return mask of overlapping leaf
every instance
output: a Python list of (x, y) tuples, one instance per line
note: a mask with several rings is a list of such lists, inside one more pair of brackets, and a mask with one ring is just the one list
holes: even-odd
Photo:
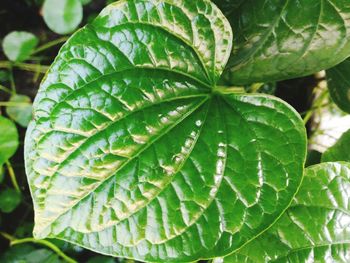
[(217, 259), (213, 261), (216, 263), (236, 263), (247, 262), (251, 263), (270, 262), (291, 262), (295, 263), (310, 262), (340, 262), (347, 263), (350, 259), (350, 208), (349, 204), (350, 188), (350, 164), (346, 163), (324, 163), (306, 169), (304, 181), (292, 205), (276, 224), (264, 234), (237, 252), (223, 259)]
[[(234, 0), (230, 1), (218, 0), (218, 3), (222, 5), (228, 16), (234, 32), (234, 51), (229, 63), (230, 69), (225, 76), (234, 84), (248, 84), (256, 82), (279, 80), (308, 75), (334, 66), (342, 61), (350, 55), (350, 22), (348, 18), (350, 14), (350, 2), (346, 0), (251, 0), (244, 1)], [(226, 8), (231, 4), (231, 9)]]
[(350, 59), (348, 59), (336, 66), (328, 70), (327, 71), (328, 88), (332, 99), (337, 105), (340, 109), (350, 114)]
[(336, 143), (336, 144), (331, 147), (325, 152), (323, 153), (322, 158), (322, 162), (326, 162), (343, 161), (350, 162), (350, 130), (346, 131), (341, 137)]
[(215, 86), (230, 55), (232, 36), (230, 26), (218, 8), (207, 0), (128, 0), (115, 3), (106, 8), (93, 23), (80, 30), (64, 45), (42, 84), (34, 105), (34, 121), (29, 126), (25, 145), (26, 169), (35, 207), (35, 236), (39, 238), (50, 237), (60, 238), (104, 254), (161, 262), (184, 262), (227, 254), (245, 243), (271, 225), (287, 207), (300, 184), (306, 149), (305, 131), (302, 122), (296, 112), (283, 102), (273, 97), (261, 95), (240, 95), (221, 93), (223, 88)]

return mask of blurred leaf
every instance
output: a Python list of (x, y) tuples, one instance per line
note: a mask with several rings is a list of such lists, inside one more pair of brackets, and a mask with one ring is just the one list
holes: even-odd
[(62, 262), (59, 258), (57, 254), (56, 255), (53, 251), (46, 249), (38, 249), (26, 255), (24, 259), (26, 263), (58, 263)]
[(83, 11), (82, 4), (80, 0), (45, 0), (43, 7), (43, 14), (44, 20), (48, 27), (53, 31), (58, 34), (67, 34), (72, 32), (78, 27), (82, 20), (83, 16)]
[(35, 250), (35, 247), (29, 244), (21, 244), (9, 248), (5, 253), (0, 256), (0, 262), (3, 263), (22, 263), (25, 256)]
[(21, 200), (21, 194), (17, 191), (13, 189), (9, 188), (10, 189), (6, 189), (0, 192), (0, 210), (5, 213), (10, 213), (14, 210), (15, 210), (18, 205), (20, 204)]
[(16, 127), (14, 123), (10, 120), (4, 117), (0, 116), (0, 164), (2, 164), (6, 162), (9, 158), (13, 156), (17, 149), (19, 144), (18, 137), (18, 132)]
[(113, 259), (115, 258), (105, 256), (96, 256), (92, 258), (87, 261), (87, 263), (114, 263), (117, 262)]
[(33, 246), (28, 244), (20, 244), (22, 245), (17, 245), (9, 248), (0, 258), (0, 262), (3, 263), (57, 263), (64, 262), (59, 259), (57, 254), (56, 254), (50, 250), (42, 248), (43, 249), (37, 249)]
[(9, 72), (4, 70), (0, 70), (0, 82), (5, 82), (9, 80), (10, 76)]
[(10, 106), (6, 108), (6, 111), (7, 115), (21, 126), (23, 127), (27, 127), (29, 123), (32, 118), (32, 105), (31, 100), (28, 96), (15, 94), (10, 98), (9, 102), (18, 103), (20, 104), (17, 106)]
[(3, 50), (7, 58), (12, 61), (20, 62), (25, 60), (29, 58), (31, 54), (34, 50), (38, 43), (39, 42), (37, 37), (31, 33), (22, 31), (14, 31), (5, 36), (5, 37), (2, 44)]
[(18, 238), (24, 238), (32, 235), (33, 227), (34, 227), (34, 223), (32, 222), (24, 222), (24, 223), (17, 227), (16, 231), (15, 232), (15, 236)]
[(350, 130), (348, 130), (348, 131), (344, 133), (334, 146), (330, 147), (322, 156), (322, 162), (323, 162), (345, 161), (350, 162)]

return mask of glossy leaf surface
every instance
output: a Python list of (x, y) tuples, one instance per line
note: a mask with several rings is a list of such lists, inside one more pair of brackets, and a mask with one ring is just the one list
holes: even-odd
[(18, 134), (17, 129), (14, 123), (10, 120), (4, 117), (0, 116), (0, 165), (4, 164), (9, 158), (11, 158), (16, 151), (19, 143), (18, 140)]
[(82, 2), (81, 0), (45, 0), (43, 7), (43, 14), (44, 20), (48, 27), (54, 32), (58, 34), (67, 34), (73, 32), (78, 27), (81, 22), (83, 17), (83, 13)]
[(336, 103), (339, 108), (345, 112), (350, 113), (350, 59), (348, 59), (336, 66), (328, 70), (327, 71), (327, 75), (328, 87), (332, 100)]
[(307, 168), (303, 183), (291, 206), (275, 225), (265, 233), (237, 252), (223, 259), (215, 259), (213, 263), (236, 263), (247, 262), (251, 263), (272, 262), (284, 262), (303, 263), (305, 262), (346, 263), (350, 261), (350, 208), (349, 204), (350, 188), (350, 164), (346, 163), (325, 163)]
[(8, 59), (12, 61), (19, 62), (23, 61), (29, 58), (29, 57), (34, 50), (37, 45), (39, 41), (37, 37), (31, 33), (22, 31), (14, 31), (5, 36), (5, 37), (2, 43), (2, 47), (5, 54)]
[[(342, 61), (350, 55), (350, 22), (348, 18), (350, 14), (350, 2), (346, 0), (331, 0), (327, 1), (315, 0), (247, 0), (238, 5), (241, 1), (232, 1), (232, 8), (226, 11), (234, 32), (234, 51), (229, 63), (231, 70), (224, 76), (234, 84), (238, 85), (286, 79), (308, 75), (334, 66)], [(229, 3), (222, 0), (224, 10)]]
[(326, 162), (343, 161), (350, 162), (350, 130), (348, 130), (348, 131), (344, 133), (334, 146), (330, 147), (327, 151), (323, 153), (322, 158), (322, 162)]
[(7, 115), (13, 120), (23, 127), (27, 127), (32, 118), (32, 105), (30, 97), (23, 95), (16, 94), (16, 95), (11, 96), (9, 102), (14, 104), (12, 105), (7, 107), (6, 110)]
[(239, 247), (271, 225), (287, 207), (300, 184), (306, 149), (306, 142), (304, 126), (297, 113), (282, 101), (271, 96), (223, 94), (224, 89), (215, 86), (230, 55), (232, 34), (228, 23), (218, 8), (208, 1), (135, 0), (118, 2), (106, 8), (93, 23), (79, 31), (64, 45), (42, 84), (34, 105), (34, 121), (29, 126), (25, 146), (26, 168), (35, 207), (35, 236), (39, 238), (53, 237), (69, 241), (104, 254), (161, 262), (184, 262), (226, 254)]

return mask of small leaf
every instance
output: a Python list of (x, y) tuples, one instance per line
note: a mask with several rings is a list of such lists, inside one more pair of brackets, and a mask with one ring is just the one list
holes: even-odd
[(5, 36), (5, 37), (2, 43), (3, 50), (8, 59), (12, 61), (19, 62), (23, 61), (29, 58), (31, 54), (34, 50), (38, 43), (39, 42), (36, 36), (31, 33), (27, 32), (19, 31), (14, 31)]
[(94, 21), (73, 35), (62, 48), (41, 86), (34, 103), (34, 119), (29, 126), (25, 143), (26, 172), (35, 206), (35, 223), (34, 234), (36, 238), (52, 237), (65, 240), (104, 254), (157, 262), (185, 262), (227, 254), (238, 248), (273, 224), (290, 203), (301, 182), (306, 152), (306, 131), (299, 115), (288, 105), (275, 97), (259, 94), (250, 95), (230, 93), (228, 89), (216, 85), (224, 69), (232, 48), (232, 32), (228, 22), (221, 12), (212, 2), (205, 0), (123, 0), (106, 7)]
[(330, 147), (322, 156), (322, 162), (328, 162), (343, 161), (350, 162), (350, 130), (348, 130), (348, 131), (344, 133), (334, 146)]
[(11, 158), (16, 151), (18, 147), (19, 143), (18, 138), (18, 132), (16, 127), (14, 123), (10, 120), (4, 117), (0, 116), (0, 165), (4, 164), (9, 158)]
[(228, 64), (229, 70), (225, 76), (232, 85), (242, 85), (260, 82), (275, 81), (308, 75), (335, 66), (350, 55), (350, 22), (347, 18), (350, 14), (349, 0), (331, 0), (327, 1), (313, 0), (304, 1), (296, 0), (287, 0), (273, 1), (259, 0), (233, 1), (218, 0), (226, 13), (235, 33), (233, 53)]
[(328, 88), (332, 99), (336, 104), (339, 108), (345, 112), (350, 113), (350, 59), (348, 59), (336, 66), (328, 70), (327, 69), (327, 74)]
[(6, 112), (9, 117), (23, 127), (27, 127), (29, 123), (32, 118), (32, 107), (31, 100), (28, 96), (15, 94), (17, 95), (12, 95), (9, 101), (10, 103), (11, 101), (14, 105), (18, 104), (18, 106), (9, 106), (6, 108)]
[(6, 189), (0, 191), (0, 210), (5, 213), (10, 213), (20, 204), (21, 200), (21, 194), (17, 191), (13, 189)]
[(275, 225), (265, 233), (241, 249), (236, 253), (224, 258), (214, 260), (214, 263), (233, 263), (248, 262), (252, 263), (269, 262), (291, 262), (295, 263), (314, 262), (331, 262), (348, 263), (350, 258), (350, 207), (349, 203), (350, 189), (350, 164), (346, 163), (324, 163), (306, 169), (304, 181), (300, 189), (291, 206)]
[(48, 27), (54, 32), (58, 34), (67, 34), (72, 32), (78, 27), (82, 20), (83, 16), (83, 11), (82, 4), (80, 0), (45, 0), (43, 7), (43, 14), (44, 20)]

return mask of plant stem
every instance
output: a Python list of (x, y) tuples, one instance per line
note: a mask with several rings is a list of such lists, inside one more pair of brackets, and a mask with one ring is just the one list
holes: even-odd
[(220, 86), (216, 86), (213, 90), (214, 93), (225, 94), (235, 94), (240, 93), (238, 94), (245, 93), (245, 91), (244, 87), (232, 87)]
[(22, 70), (31, 72), (35, 72), (46, 73), (46, 72), (49, 68), (49, 66), (45, 66), (38, 64), (23, 63), (17, 62), (12, 62), (14, 63), (7, 61), (0, 61), (0, 68), (5, 68), (10, 69), (13, 67), (15, 67)]
[(6, 165), (8, 170), (11, 181), (13, 185), (16, 190), (16, 191), (20, 192), (20, 190), (16, 177), (15, 173), (11, 164), (9, 161), (6, 161)]
[(1, 90), (11, 95), (15, 93), (14, 92), (2, 85), (0, 85), (0, 90)]
[(30, 103), (26, 102), (13, 102), (7, 101), (9, 102), (0, 102), (0, 106), (11, 107), (26, 107), (31, 105)]
[(16, 93), (15, 81), (14, 80), (13, 71), (12, 62), (9, 69), (10, 70), (10, 74), (9, 76), (10, 82), (10, 86), (13, 93)]
[(59, 256), (67, 262), (70, 263), (78, 263), (77, 261), (67, 255), (60, 249), (55, 245), (49, 241), (45, 240), (38, 240), (34, 238), (30, 237), (29, 238), (17, 239), (15, 237), (3, 232), (0, 232), (1, 237), (2, 236), (10, 242), (10, 246), (12, 246), (25, 243), (30, 243), (39, 244), (45, 246), (49, 248), (53, 251)]
[(64, 42), (68, 40), (69, 37), (65, 36), (49, 42), (45, 44), (44, 44), (36, 49), (32, 54), (33, 55), (39, 53), (48, 49), (54, 46)]

